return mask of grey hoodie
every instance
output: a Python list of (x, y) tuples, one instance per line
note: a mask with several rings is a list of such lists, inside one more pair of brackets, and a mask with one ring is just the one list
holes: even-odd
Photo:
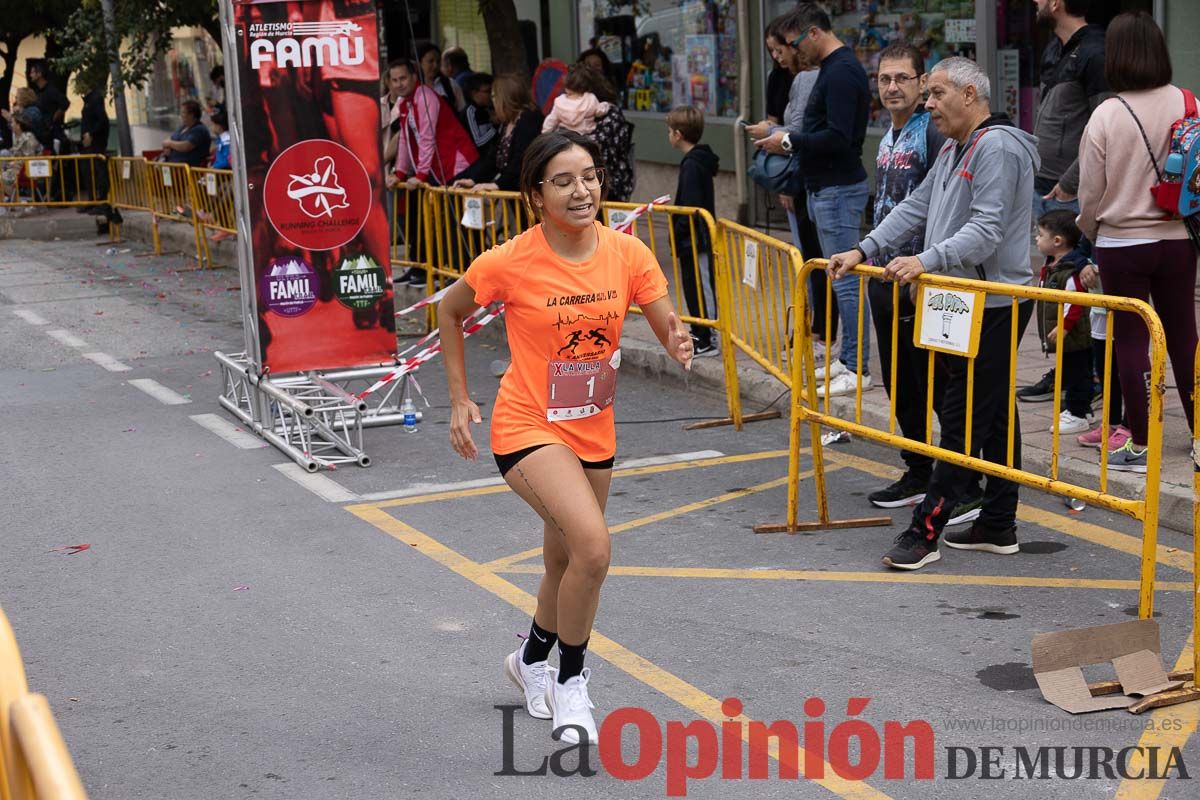
[[(1035, 282), (1030, 258), (1031, 204), (1034, 176), (1040, 164), (1036, 137), (1014, 127), (1004, 114), (992, 115), (972, 134), (964, 148), (952, 140), (945, 144), (922, 184), (891, 211), (883, 221), (859, 245), (869, 259), (898, 246), (923, 226), (927, 248), (917, 255), (927, 272), (1018, 285), (1029, 285)], [(1007, 306), (1012, 300), (1003, 296), (989, 295), (987, 307)]]

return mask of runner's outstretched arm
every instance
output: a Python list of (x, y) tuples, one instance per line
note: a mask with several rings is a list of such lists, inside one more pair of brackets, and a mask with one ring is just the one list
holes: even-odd
[(663, 296), (657, 300), (641, 306), (643, 314), (667, 353), (687, 370), (690, 370), (693, 354), (693, 343), (689, 332), (678, 319), (669, 296)]
[(480, 306), (474, 300), (475, 291), (463, 280), (459, 279), (449, 290), (438, 306), (437, 314), (451, 405), (450, 441), (454, 450), (465, 459), (475, 460), (479, 454), (470, 431), (470, 423), (481, 424), (480, 408), (470, 399), (467, 383), (464, 349), (463, 320)]

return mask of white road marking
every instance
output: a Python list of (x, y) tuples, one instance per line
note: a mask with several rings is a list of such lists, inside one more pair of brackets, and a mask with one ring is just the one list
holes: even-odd
[(119, 361), (106, 353), (98, 352), (84, 353), (83, 357), (92, 361), (107, 370), (113, 372), (119, 372), (132, 371), (131, 367)]
[(290, 462), (274, 465), (274, 469), (307, 489), (322, 499), (330, 502), (341, 503), (361, 500), (360, 496), (346, 489), (331, 479), (319, 473), (309, 473), (297, 464)]
[(614, 469), (623, 469), (636, 468), (696, 460), (723, 457), (724, 453), (713, 450), (700, 451), (629, 460), (621, 462), (615, 465)]
[(411, 485), (403, 489), (366, 494), (362, 495), (361, 499), (367, 501), (378, 501), (396, 499), (412, 496), (487, 487), (505, 484), (504, 478), (492, 478), (478, 479), (459, 482), (438, 484), (430, 484), (424, 483)]
[(45, 319), (33, 311), (24, 309), (13, 309), (14, 314), (30, 324), (39, 326), (48, 325), (49, 321)]
[(156, 381), (152, 379), (131, 379), (128, 383), (164, 404), (173, 405), (190, 404), (191, 401)]
[(88, 347), (86, 342), (68, 331), (61, 329), (54, 329), (46, 332), (48, 336), (63, 344), (73, 348), (80, 349)]
[[(503, 478), (497, 477), (450, 483), (434, 484), (423, 483), (411, 485), (405, 488), (361, 495), (362, 500), (371, 502), (396, 499), (413, 496), (488, 487), (505, 484)], [(614, 469), (623, 469), (644, 467), (721, 457), (725, 454), (714, 450), (700, 451), (629, 460), (615, 464)]]
[(240, 428), (234, 423), (216, 414), (201, 414), (190, 416), (191, 420), (228, 442), (242, 449), (260, 449), (268, 446), (267, 442), (255, 435)]

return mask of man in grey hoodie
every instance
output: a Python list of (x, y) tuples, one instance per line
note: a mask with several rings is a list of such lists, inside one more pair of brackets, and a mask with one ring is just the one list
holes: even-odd
[[(830, 260), (835, 277), (841, 277), (858, 264), (909, 239), (916, 230), (924, 229), (925, 249), (916, 255), (893, 258), (885, 267), (886, 278), (907, 284), (925, 272), (1016, 285), (1032, 285), (1028, 232), (1032, 226), (1030, 197), (1039, 161), (1036, 138), (1012, 126), (1006, 115), (989, 112), (990, 82), (982, 67), (969, 59), (954, 57), (938, 62), (929, 74), (927, 110), (947, 140), (923, 183), (901, 203), (853, 250), (835, 255)], [(938, 543), (950, 514), (972, 480), (973, 471), (940, 461), (935, 466), (924, 500), (915, 509), (911, 522), (882, 560), (892, 568), (914, 570), (939, 559)], [(974, 383), (971, 452), (995, 463), (1006, 463), (1010, 425), (1013, 437), (1013, 467), (1020, 467), (1020, 420), (1009, 412), (1007, 380), (984, 379)], [(1015, 523), (1019, 487), (1014, 483), (988, 476), (980, 515), (968, 532), (946, 534), (946, 545), (1003, 554), (1018, 553)], [(990, 294), (986, 299), (975, 369), (976, 376), (1009, 376), (1011, 364), (1010, 339), (1014, 320), (1010, 297)], [(967, 358), (939, 355), (948, 374), (941, 416), (941, 448), (963, 453), (966, 429)], [(1019, 339), (1032, 314), (1032, 301), (1019, 303), (1015, 322)]]

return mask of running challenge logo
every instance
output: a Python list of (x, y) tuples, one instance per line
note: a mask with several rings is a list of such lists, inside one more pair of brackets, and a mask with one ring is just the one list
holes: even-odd
[(298, 247), (311, 250), (328, 250), (344, 245), (356, 237), (364, 225), (372, 205), (372, 189), (369, 177), (362, 163), (354, 153), (340, 144), (323, 138), (298, 142), (286, 149), (275, 159), (267, 173), (264, 189), (264, 203), (267, 215), (276, 231), (289, 242)]
[(360, 26), (351, 21), (337, 20), (326, 22), (253, 23), (248, 27), (250, 67), (256, 70), (265, 65), (279, 68), (296, 67), (358, 65), (364, 63), (366, 52)]

